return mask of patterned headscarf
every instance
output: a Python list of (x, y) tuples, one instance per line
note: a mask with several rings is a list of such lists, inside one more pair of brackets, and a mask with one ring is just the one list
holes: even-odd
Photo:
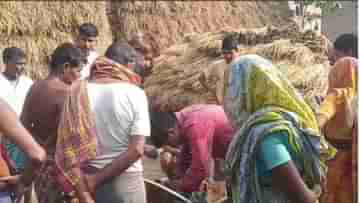
[(232, 191), (233, 201), (237, 203), (247, 202), (251, 203), (260, 202), (279, 202), (287, 197), (270, 192), (270, 197), (264, 196), (265, 188), (259, 183), (259, 179), (256, 169), (256, 145), (267, 136), (276, 132), (287, 132), (290, 145), (294, 152), (302, 159), (296, 164), (300, 164), (305, 168), (302, 177), (305, 183), (310, 187), (318, 186), (325, 175), (325, 165), (320, 155), (326, 155), (326, 158), (333, 156), (333, 151), (330, 151), (326, 142), (320, 135), (315, 116), (311, 109), (292, 85), (271, 62), (257, 55), (246, 55), (240, 57), (230, 65), (229, 78), (229, 86), (227, 89), (224, 103), (226, 112), (237, 130), (226, 155), (227, 171), (231, 178)]
[(229, 86), (227, 89), (225, 99), (225, 110), (234, 122), (236, 127), (240, 127), (249, 117), (253, 113), (263, 108), (270, 106), (276, 106), (298, 114), (301, 119), (302, 124), (311, 129), (317, 132), (319, 132), (315, 116), (311, 109), (297, 91), (286, 78), (282, 76), (279, 70), (269, 61), (257, 55), (247, 55), (241, 57), (231, 65), (229, 73)]

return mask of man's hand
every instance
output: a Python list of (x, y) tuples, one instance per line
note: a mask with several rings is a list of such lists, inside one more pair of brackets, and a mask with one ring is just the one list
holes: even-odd
[(159, 154), (156, 148), (155, 147), (151, 145), (145, 144), (144, 147), (144, 153), (147, 157), (153, 159), (157, 159), (159, 155)]
[(95, 203), (95, 201), (90, 193), (91, 192), (81, 192), (83, 193), (79, 194), (79, 203)]
[(180, 150), (176, 148), (172, 147), (168, 145), (166, 145), (162, 147), (163, 151), (164, 152), (168, 152), (173, 155), (178, 155), (180, 152)]
[(92, 194), (94, 195), (96, 191), (97, 182), (96, 179), (96, 175), (94, 174), (85, 174), (84, 177), (85, 182), (87, 186), (88, 191)]

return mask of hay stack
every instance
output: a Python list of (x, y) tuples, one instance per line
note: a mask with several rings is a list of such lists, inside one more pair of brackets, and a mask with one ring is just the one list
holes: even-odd
[(111, 43), (112, 37), (105, 9), (106, 7), (106, 2), (94, 2), (70, 1), (65, 3), (60, 1), (5, 1), (0, 3), (0, 51), (9, 46), (17, 46), (26, 50), (30, 69), (28, 73), (33, 79), (42, 78), (47, 71), (47, 67), (48, 57), (57, 45), (63, 42), (68, 42), (73, 40), (73, 35), (76, 33), (78, 25), (85, 22), (91, 22), (98, 26), (100, 32), (99, 43), (99, 51), (103, 51), (108, 44)]
[(253, 29), (243, 30), (239, 31), (239, 41), (247, 45), (254, 45), (264, 43), (270, 43), (276, 40), (283, 39), (290, 39), (294, 43), (299, 43), (303, 44), (308, 47), (315, 52), (325, 52), (328, 46), (329, 41), (325, 38), (321, 36), (318, 36), (315, 32), (309, 31), (302, 33), (299, 28), (297, 23), (291, 22), (289, 25), (278, 28), (273, 26), (268, 26), (261, 29)]
[[(219, 86), (223, 85), (224, 72), (227, 67), (220, 54), (221, 41), (225, 35), (230, 32), (221, 31), (216, 33), (192, 34), (187, 35), (182, 43), (171, 47), (164, 51), (160, 56), (156, 58), (154, 72), (146, 82), (145, 86), (152, 105), (163, 110), (167, 110), (176, 111), (190, 104), (207, 103), (217, 103), (216, 89), (223, 89)], [(327, 87), (327, 78), (328, 70), (326, 57), (324, 53), (325, 47), (324, 43), (318, 43), (318, 47), (311, 43), (299, 43), (296, 39), (305, 38), (309, 33), (290, 35), (287, 38), (272, 40), (264, 30), (270, 30), (267, 28), (260, 29), (251, 31), (247, 30), (238, 30), (237, 33), (247, 33), (252, 36), (256, 36), (260, 33), (268, 40), (256, 45), (249, 41), (253, 46), (243, 46), (241, 49), (241, 54), (256, 54), (271, 59), (301, 92), (310, 102), (315, 95), (323, 95)], [(205, 87), (199, 80), (202, 74), (205, 76)], [(322, 39), (322, 37), (318, 37), (314, 40)], [(240, 42), (244, 38), (239, 38)]]
[(215, 32), (225, 27), (258, 28), (273, 23), (277, 25), (285, 24), (291, 15), (287, 2), (265, 1), (260, 2), (254, 1), (195, 1), (191, 2), (183, 1), (110, 1), (109, 10), (109, 18), (113, 33), (116, 38), (124, 39), (129, 39), (132, 33), (139, 32), (144, 32), (147, 40), (155, 50), (161, 50), (168, 47), (173, 44), (181, 42), (186, 33), (193, 33)]

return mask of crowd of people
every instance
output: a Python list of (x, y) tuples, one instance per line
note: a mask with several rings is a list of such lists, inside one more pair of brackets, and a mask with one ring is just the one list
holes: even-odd
[(168, 178), (163, 184), (191, 199), (193, 194), (205, 190), (210, 193), (223, 192), (227, 190), (228, 202), (243, 203), (267, 202), (332, 203), (338, 202), (349, 203), (357, 201), (357, 37), (352, 34), (343, 34), (336, 39), (328, 54), (331, 66), (327, 95), (320, 101), (320, 107), (314, 111), (305, 101), (303, 97), (270, 60), (257, 55), (240, 55), (239, 50), (239, 40), (233, 35), (226, 36), (222, 42), (222, 52), (228, 68), (224, 75), (225, 80), (218, 104), (200, 104), (188, 106), (178, 112), (160, 112), (150, 106), (143, 85), (153, 66), (153, 53), (141, 33), (136, 33), (130, 41), (114, 41), (102, 56), (95, 51), (99, 33), (95, 25), (86, 22), (79, 26), (77, 38), (72, 42), (60, 44), (50, 56), (49, 73), (46, 78), (34, 82), (23, 74), (26, 68), (26, 54), (22, 49), (15, 47), (6, 48), (3, 52), (4, 71), (0, 75), (0, 83), (3, 89), (0, 93), (0, 130), (2, 134), (0, 150), (0, 203), (31, 202), (36, 198), (39, 203), (146, 203), (146, 194), (143, 173), (146, 169), (141, 162), (143, 154), (155, 158), (160, 151), (161, 166)]
[(219, 105), (193, 105), (178, 112), (151, 112), (152, 137), (156, 145), (163, 146), (162, 167), (169, 177), (168, 185), (187, 196), (200, 190), (203, 180), (207, 181), (208, 191), (222, 192), (222, 181), (226, 180), (228, 187), (229, 202), (298, 202), (314, 203), (357, 202), (357, 37), (352, 34), (343, 34), (336, 39), (334, 46), (329, 48), (329, 61), (332, 66), (329, 75), (329, 86), (326, 97), (319, 101), (320, 107), (314, 111), (305, 101), (302, 96), (268, 59), (255, 55), (241, 55), (238, 48), (240, 44), (236, 37), (228, 36), (223, 41), (222, 48), (224, 59), (230, 66), (225, 73), (224, 90), (219, 90), (217, 94)]

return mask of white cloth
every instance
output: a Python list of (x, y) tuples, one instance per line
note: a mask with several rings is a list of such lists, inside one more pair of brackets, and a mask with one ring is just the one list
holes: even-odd
[[(101, 84), (89, 83), (88, 88), (88, 92), (90, 103), (90, 108), (94, 114), (96, 127), (99, 139), (101, 154), (94, 160), (90, 161), (90, 165), (96, 168), (102, 168), (109, 164), (121, 154), (125, 152), (128, 148), (130, 137), (133, 135), (139, 135), (150, 136), (150, 124), (147, 98), (144, 91), (137, 86), (127, 83), (121, 83)], [(129, 172), (139, 172), (143, 171), (141, 159), (136, 162), (125, 171)]]
[(9, 81), (1, 72), (0, 77), (0, 85), (1, 89), (0, 93), (0, 97), (8, 103), (12, 109), (16, 112), (18, 116), (20, 116), (27, 94), (29, 91), (33, 83), (33, 81), (29, 78), (25, 76), (20, 76), (18, 80), (14, 81)]
[(99, 56), (97, 52), (93, 51), (90, 51), (90, 52), (87, 58), (87, 62), (84, 66), (81, 71), (81, 79), (83, 79), (87, 78), (90, 74), (90, 70), (91, 66), (97, 57)]

